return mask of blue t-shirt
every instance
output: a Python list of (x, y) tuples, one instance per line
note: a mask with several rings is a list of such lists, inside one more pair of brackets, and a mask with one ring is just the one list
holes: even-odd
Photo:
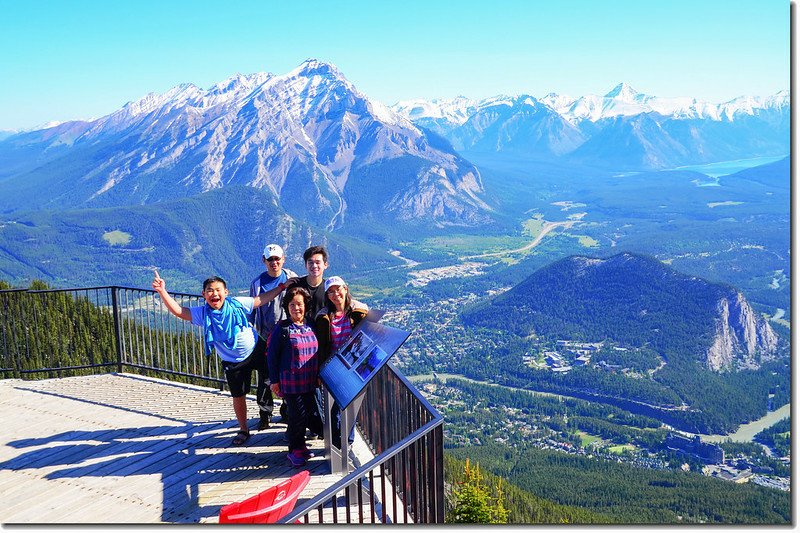
[[(282, 292), (270, 302), (255, 309), (252, 322), (255, 326), (258, 333), (266, 340), (274, 327), (278, 322), (286, 317), (281, 305), (284, 292)], [(296, 277), (295, 273), (287, 269), (283, 269), (278, 277), (272, 277), (266, 271), (261, 274), (251, 282), (250, 295), (252, 297), (268, 292), (287, 280), (290, 277)]]
[[(236, 341), (234, 350), (229, 350), (220, 342), (213, 342), (215, 350), (220, 358), (224, 361), (235, 363), (242, 362), (250, 356), (255, 346), (257, 339), (257, 334), (253, 326), (239, 331), (236, 335)], [(191, 310), (191, 324), (204, 327), (204, 316), (203, 316), (205, 305), (188, 308)], [(247, 313), (252, 313), (254, 299), (250, 297), (234, 297), (244, 308)]]

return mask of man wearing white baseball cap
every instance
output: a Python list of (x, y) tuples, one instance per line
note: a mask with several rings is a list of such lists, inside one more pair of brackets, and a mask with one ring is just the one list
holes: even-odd
[[(267, 269), (253, 280), (250, 287), (250, 296), (254, 297), (279, 287), (285, 288), (290, 279), (298, 277), (292, 270), (283, 268), (285, 261), (285, 254), (283, 248), (277, 244), (267, 244), (264, 249), (261, 259)], [(286, 317), (281, 304), (285, 291), (281, 291), (271, 302), (254, 310), (254, 325), (260, 337), (267, 340), (274, 327), (278, 322)], [(260, 409), (260, 420), (258, 429), (263, 430), (268, 428), (273, 414), (274, 402), (270, 388), (266, 387), (266, 397), (257, 399)], [(268, 376), (264, 376), (265, 381)]]

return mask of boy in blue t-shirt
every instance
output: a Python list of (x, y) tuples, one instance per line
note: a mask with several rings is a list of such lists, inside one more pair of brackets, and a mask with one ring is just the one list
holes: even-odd
[[(202, 327), (206, 348), (206, 355), (210, 355), (212, 348), (216, 351), (222, 362), (227, 382), (231, 391), (235, 415), (240, 428), (231, 444), (240, 445), (246, 443), (250, 436), (247, 420), (246, 395), (249, 391), (253, 369), (266, 376), (266, 345), (264, 340), (260, 339), (255, 329), (248, 321), (248, 317), (254, 309), (270, 302), (288, 286), (294, 284), (292, 280), (283, 283), (271, 290), (253, 297), (237, 297), (226, 299), (229, 293), (224, 278), (212, 277), (204, 281), (202, 295), (206, 302), (203, 306), (183, 307), (167, 293), (165, 281), (155, 272), (152, 285), (169, 312), (177, 317)], [(266, 380), (259, 379), (259, 389), (266, 386)], [(263, 397), (263, 391), (258, 391), (256, 396)]]

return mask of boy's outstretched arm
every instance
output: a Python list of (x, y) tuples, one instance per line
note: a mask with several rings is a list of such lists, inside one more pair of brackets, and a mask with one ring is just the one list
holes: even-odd
[(254, 297), (253, 306), (255, 308), (266, 304), (270, 302), (280, 294), (284, 290), (294, 285), (299, 278), (294, 277), (287, 279), (287, 281), (268, 291), (260, 294)]
[(161, 279), (156, 269), (154, 272), (154, 279), (152, 285), (153, 289), (157, 292), (169, 312), (179, 318), (189, 321), (191, 320), (191, 309), (180, 306), (169, 294), (166, 289), (165, 281)]

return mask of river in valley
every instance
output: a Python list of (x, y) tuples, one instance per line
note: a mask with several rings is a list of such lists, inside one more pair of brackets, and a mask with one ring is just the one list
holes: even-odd
[[(725, 435), (700, 435), (702, 440), (708, 442), (721, 442), (727, 439), (737, 442), (751, 442), (757, 433), (782, 419), (790, 416), (791, 408), (791, 404), (787, 404), (777, 409), (769, 412), (764, 417), (749, 423), (739, 426), (736, 432)], [(506, 388), (510, 390), (520, 391), (518, 389), (471, 379), (462, 375), (437, 373), (436, 377), (440, 380), (445, 382), (449, 379), (459, 379), (475, 383)], [(532, 394), (570, 398), (587, 401), (587, 398), (562, 394), (556, 394), (548, 392), (540, 392), (522, 389)], [(432, 379), (434, 375), (427, 375), (409, 376), (409, 380), (413, 382)]]
[(791, 404), (785, 404), (785, 405), (773, 411), (767, 413), (764, 417), (749, 423), (739, 426), (736, 432), (726, 435), (701, 435), (701, 440), (709, 442), (721, 442), (728, 438), (732, 441), (737, 442), (751, 442), (757, 433), (771, 426), (782, 419), (790, 417), (791, 409)]

